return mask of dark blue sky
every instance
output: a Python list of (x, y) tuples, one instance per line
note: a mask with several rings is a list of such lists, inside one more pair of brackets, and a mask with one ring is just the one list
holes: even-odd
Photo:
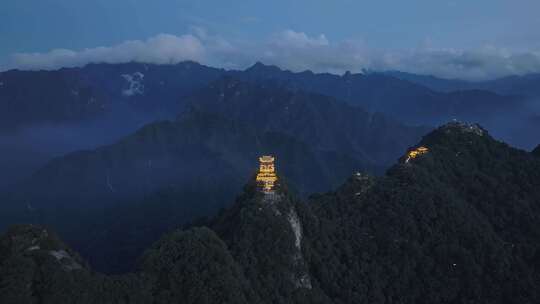
[[(152, 1), (138, 0), (1, 0), (0, 5), (0, 61), (5, 67), (52, 68), (58, 65), (77, 65), (98, 59), (94, 56), (67, 62), (65, 57), (33, 58), (12, 56), (17, 53), (46, 53), (54, 49), (67, 49), (78, 52), (86, 48), (117, 46), (128, 40), (146, 41), (162, 33), (182, 37), (189, 34), (200, 41), (202, 53), (193, 58), (209, 64), (231, 67), (242, 67), (256, 60), (268, 61), (293, 69), (309, 69), (333, 71), (371, 69), (398, 69), (415, 71), (419, 58), (429, 56), (426, 66), (417, 71), (451, 77), (486, 78), (515, 73), (535, 72), (537, 68), (540, 46), (540, 0), (410, 0), (406, 1), (302, 0), (243, 1), (203, 0), (191, 1), (157, 0)], [(468, 69), (467, 62), (477, 67), (479, 58), (483, 56), (481, 65), (509, 65), (508, 58), (512, 57), (511, 68), (492, 66), (460, 75), (459, 69)], [(430, 68), (437, 56), (452, 62), (452, 67)], [(311, 50), (287, 49), (287, 44), (293, 45)], [(332, 59), (345, 51), (347, 56), (341, 60)], [(309, 61), (304, 58), (308, 53)]]

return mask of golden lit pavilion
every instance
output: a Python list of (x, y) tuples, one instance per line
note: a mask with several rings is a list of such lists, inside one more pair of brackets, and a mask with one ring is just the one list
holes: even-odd
[(410, 151), (409, 151), (407, 155), (407, 160), (406, 158), (405, 163), (407, 163), (412, 159), (416, 158), (421, 155), (423, 155), (429, 152), (429, 149), (426, 147), (422, 146)]
[(257, 175), (256, 180), (261, 186), (263, 193), (272, 193), (274, 190), (275, 184), (278, 178), (275, 172), (275, 163), (274, 165), (275, 158), (272, 156), (261, 156), (259, 158), (260, 166), (259, 171)]

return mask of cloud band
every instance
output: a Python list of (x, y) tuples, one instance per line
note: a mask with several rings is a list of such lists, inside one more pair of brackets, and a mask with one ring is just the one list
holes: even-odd
[(127, 41), (114, 46), (90, 48), (78, 51), (58, 49), (45, 53), (22, 53), (14, 54), (6, 69), (34, 70), (38, 69), (51, 70), (63, 67), (74, 67), (83, 66), (89, 63), (113, 63), (138, 62), (160, 64), (172, 64), (187, 60), (191, 60), (219, 67), (242, 69), (258, 60), (296, 71), (309, 70), (320, 72), (342, 73), (346, 71), (358, 72), (366, 69), (380, 71), (393, 70), (451, 78), (474, 80), (491, 79), (509, 75), (517, 75), (540, 72), (540, 51), (516, 51), (490, 46), (472, 50), (423, 48), (404, 50), (381, 50), (370, 47), (360, 41), (348, 40), (331, 43), (324, 34), (313, 38), (304, 33), (286, 30), (261, 41), (230, 41), (218, 36), (210, 35), (200, 28), (194, 28), (193, 33), (180, 36), (160, 34), (143, 41), (139, 40)]

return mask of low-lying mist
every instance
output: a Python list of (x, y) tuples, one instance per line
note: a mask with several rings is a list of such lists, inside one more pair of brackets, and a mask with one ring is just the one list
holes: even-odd
[(29, 175), (52, 159), (74, 151), (91, 149), (113, 143), (122, 137), (132, 133), (144, 125), (155, 120), (173, 118), (161, 113), (144, 114), (125, 109), (117, 109), (105, 117), (98, 119), (78, 123), (56, 124), (43, 124), (30, 126), (13, 131), (0, 133), (0, 149), (1, 153), (0, 160), (0, 189), (5, 189)]
[(540, 113), (540, 99), (532, 99), (524, 103), (523, 107), (517, 107), (514, 111), (510, 111), (506, 113), (500, 113), (500, 115), (492, 117), (483, 125), (494, 137), (507, 143), (515, 147), (530, 151), (540, 143)]

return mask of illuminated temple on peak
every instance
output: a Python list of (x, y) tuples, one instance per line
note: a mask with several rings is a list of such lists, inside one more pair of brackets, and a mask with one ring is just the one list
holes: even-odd
[(263, 156), (259, 157), (260, 164), (259, 171), (257, 175), (256, 180), (260, 187), (264, 193), (273, 193), (275, 186), (275, 184), (278, 178), (275, 172), (275, 163), (274, 165), (275, 158), (272, 156)]
[(426, 147), (422, 146), (408, 152), (407, 157), (405, 161), (405, 163), (409, 163), (410, 160), (416, 158), (421, 155), (423, 155), (429, 152), (429, 149)]

